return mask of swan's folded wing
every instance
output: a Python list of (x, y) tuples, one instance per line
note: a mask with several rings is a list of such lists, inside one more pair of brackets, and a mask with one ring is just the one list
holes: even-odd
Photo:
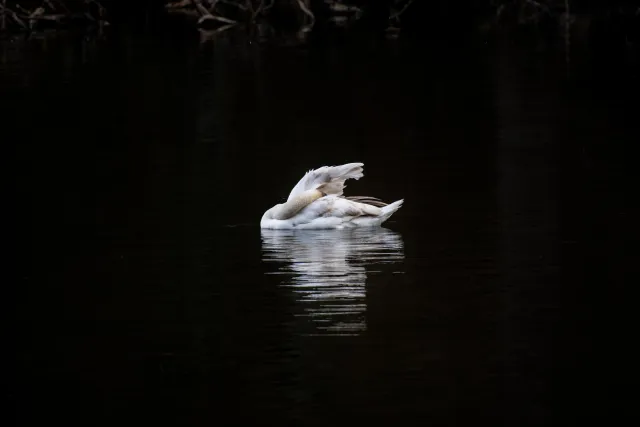
[(326, 214), (341, 217), (379, 216), (382, 212), (381, 208), (375, 206), (338, 197), (334, 199), (333, 203), (331, 207), (331, 211)]
[(342, 195), (345, 186), (344, 184), (347, 179), (355, 179), (357, 180), (363, 176), (363, 163), (350, 163), (339, 166), (326, 166), (307, 172), (303, 177), (296, 185), (291, 192), (288, 198), (289, 201), (294, 197), (308, 190), (317, 189), (321, 190), (325, 194)]
[(349, 200), (354, 201), (361, 203), (363, 203), (381, 208), (388, 205), (388, 204), (384, 202), (377, 198), (368, 196), (345, 196), (347, 197), (342, 196), (345, 198)]
[(319, 199), (310, 204), (300, 211), (293, 219), (296, 225), (310, 223), (321, 218), (326, 219), (339, 220), (339, 222), (348, 222), (355, 218), (367, 216), (377, 216), (382, 213), (382, 209), (377, 207), (345, 199), (345, 198), (334, 196), (327, 196)]

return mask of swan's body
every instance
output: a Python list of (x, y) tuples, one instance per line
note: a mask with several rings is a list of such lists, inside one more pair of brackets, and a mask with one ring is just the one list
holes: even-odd
[(337, 229), (359, 227), (370, 227), (379, 226), (401, 207), (403, 200), (397, 201), (388, 205), (372, 197), (346, 197), (342, 196), (346, 180), (352, 178), (357, 180), (363, 176), (362, 169), (363, 163), (351, 163), (340, 166), (325, 166), (318, 169), (309, 171), (297, 184), (291, 192), (287, 202), (275, 206), (265, 212), (260, 222), (261, 228), (270, 229)]

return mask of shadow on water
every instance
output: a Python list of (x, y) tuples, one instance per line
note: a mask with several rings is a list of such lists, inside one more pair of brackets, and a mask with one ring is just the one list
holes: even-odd
[(381, 273), (388, 270), (402, 274), (401, 265), (404, 258), (402, 237), (398, 234), (385, 229), (361, 230), (325, 230), (311, 231), (261, 230), (262, 240), (263, 261), (278, 266), (277, 271), (266, 273), (282, 276), (281, 286), (290, 288), (295, 300), (299, 306), (296, 315), (301, 321), (315, 325), (310, 328), (300, 325), (302, 330), (310, 330), (310, 334), (318, 333), (324, 335), (358, 335), (366, 330), (366, 288), (368, 275)]

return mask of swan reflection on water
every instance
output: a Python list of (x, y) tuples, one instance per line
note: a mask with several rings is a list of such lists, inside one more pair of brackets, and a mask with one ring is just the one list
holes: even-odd
[(315, 326), (315, 334), (330, 335), (357, 335), (366, 330), (366, 286), (367, 274), (381, 271), (397, 272), (398, 266), (388, 265), (401, 263), (404, 258), (404, 247), (401, 235), (384, 228), (358, 228), (342, 230), (261, 230), (262, 238), (262, 258), (264, 262), (281, 264), (277, 270), (268, 274), (277, 274), (285, 277), (280, 286), (292, 288), (296, 301), (301, 307), (298, 316), (308, 318)]

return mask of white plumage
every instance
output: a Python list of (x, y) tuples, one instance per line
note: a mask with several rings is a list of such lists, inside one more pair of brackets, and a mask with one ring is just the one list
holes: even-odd
[(390, 204), (386, 204), (373, 197), (343, 197), (345, 181), (349, 179), (360, 179), (363, 175), (363, 163), (351, 163), (339, 166), (326, 166), (307, 172), (292, 190), (286, 202), (275, 206), (265, 212), (260, 223), (262, 229), (335, 229), (379, 226), (402, 206), (403, 200), (399, 200)]

